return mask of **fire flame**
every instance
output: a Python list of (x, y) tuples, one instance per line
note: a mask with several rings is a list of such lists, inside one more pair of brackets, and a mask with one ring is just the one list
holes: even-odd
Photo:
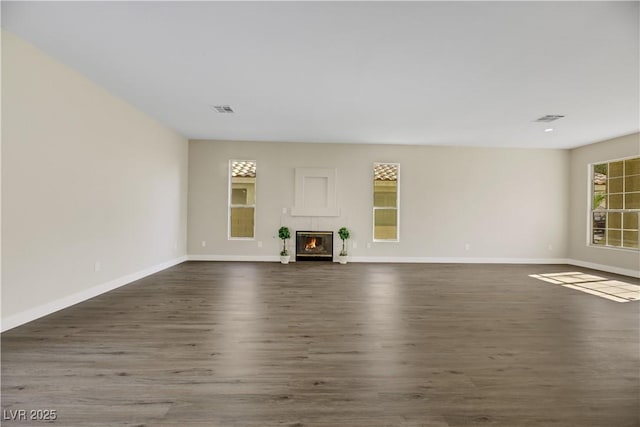
[(306, 244), (305, 246), (305, 250), (308, 250), (315, 249), (317, 245), (317, 240), (315, 237), (311, 237), (313, 238), (308, 239)]

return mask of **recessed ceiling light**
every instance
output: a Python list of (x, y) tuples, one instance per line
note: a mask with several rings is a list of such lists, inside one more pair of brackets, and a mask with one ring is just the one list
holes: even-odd
[(547, 128), (543, 130), (546, 132), (551, 132), (555, 130), (552, 128)]
[(221, 113), (234, 113), (234, 110), (228, 105), (213, 105), (210, 107), (216, 111), (216, 112)]

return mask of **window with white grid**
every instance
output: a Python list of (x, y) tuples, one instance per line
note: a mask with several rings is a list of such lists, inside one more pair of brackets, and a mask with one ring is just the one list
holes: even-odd
[(597, 163), (591, 165), (591, 189), (590, 244), (594, 246), (638, 250), (639, 246), (640, 200), (640, 157), (636, 157)]

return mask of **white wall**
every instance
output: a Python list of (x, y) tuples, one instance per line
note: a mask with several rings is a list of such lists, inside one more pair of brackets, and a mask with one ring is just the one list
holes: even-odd
[[(186, 222), (188, 147), (186, 139), (150, 118), (14, 35), (2, 31), (2, 313), (4, 330), (176, 262), (186, 255)], [(96, 262), (100, 263), (100, 271), (95, 272)]]
[(574, 263), (614, 272), (640, 277), (640, 254), (636, 251), (588, 246), (588, 240), (589, 232), (588, 223), (590, 191), (589, 186), (589, 164), (599, 162), (640, 155), (640, 133), (630, 135), (576, 148), (571, 151), (571, 174), (570, 225), (569, 256)]
[[(195, 259), (277, 259), (280, 244), (275, 235), (280, 224), (296, 229), (336, 230), (343, 225), (352, 230), (351, 244), (357, 243), (357, 248), (350, 247), (349, 251), (354, 260), (421, 261), (451, 260), (478, 261), (498, 260), (539, 262), (552, 259), (563, 260), (567, 257), (569, 193), (569, 151), (562, 150), (450, 148), (451, 147), (242, 142), (190, 141), (188, 251)], [(227, 241), (228, 163), (229, 159), (257, 161), (257, 220), (255, 241)], [(372, 243), (372, 166), (373, 162), (399, 162), (401, 166), (400, 243)], [(289, 216), (289, 210), (294, 202), (294, 171), (296, 167), (337, 168), (338, 198), (341, 217), (314, 218)], [(471, 249), (465, 251), (465, 243), (470, 243)]]

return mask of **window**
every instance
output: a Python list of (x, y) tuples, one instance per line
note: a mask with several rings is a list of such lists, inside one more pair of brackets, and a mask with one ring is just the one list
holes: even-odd
[(399, 223), (398, 219), (399, 201), (399, 164), (385, 163), (374, 163), (374, 175), (373, 192), (374, 196), (373, 205), (373, 241), (399, 241)]
[(256, 161), (231, 161), (230, 163), (229, 208), (229, 239), (250, 239), (254, 238), (255, 230), (255, 206), (256, 184)]
[(595, 246), (612, 247), (638, 250), (639, 246), (638, 242), (640, 213), (640, 157), (631, 158), (594, 164), (591, 165), (592, 186), (591, 215), (591, 235), (590, 243)]

